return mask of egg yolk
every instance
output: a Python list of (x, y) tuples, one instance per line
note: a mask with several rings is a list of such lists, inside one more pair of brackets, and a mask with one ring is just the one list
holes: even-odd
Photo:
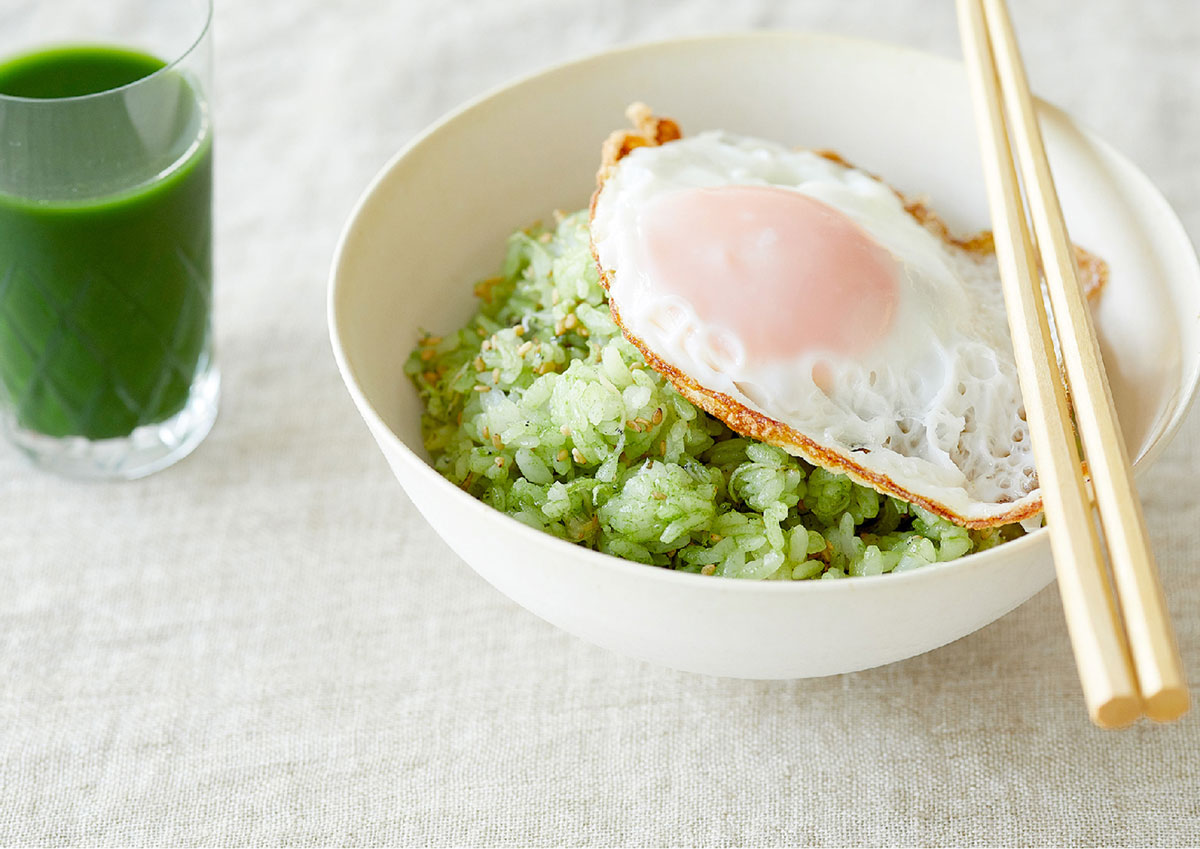
[(645, 252), (649, 282), (659, 293), (677, 296), (689, 303), (701, 322), (736, 336), (749, 360), (777, 360), (815, 351), (853, 355), (867, 350), (887, 333), (898, 299), (898, 266), (893, 256), (847, 216), (821, 201), (792, 190), (766, 186), (723, 186), (683, 190), (660, 196), (645, 206), (639, 218), (639, 232)]

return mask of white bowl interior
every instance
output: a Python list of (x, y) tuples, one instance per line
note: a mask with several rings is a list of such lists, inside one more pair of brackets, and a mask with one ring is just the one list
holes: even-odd
[[(728, 649), (719, 663), (687, 652), (684, 638), (695, 611), (678, 610), (679, 640), (656, 651), (642, 647), (654, 629), (634, 627), (619, 636), (607, 633), (598, 594), (641, 592), (664, 576), (696, 593), (725, 593), (732, 584), (646, 569), (618, 569), (616, 561), (532, 533), (456, 491), (423, 465), (419, 401), (401, 368), (421, 329), (439, 333), (460, 326), (475, 308), (470, 283), (496, 271), (510, 232), (555, 210), (583, 208), (591, 192), (602, 138), (624, 124), (623, 108), (638, 99), (679, 120), (685, 132), (719, 128), (838, 152), (908, 194), (925, 196), (952, 228), (968, 233), (989, 226), (965, 80), (959, 63), (896, 47), (819, 35), (757, 34), (680, 41), (625, 49), (553, 69), (471, 103), (423, 135), (385, 167), (352, 216), (335, 261), (330, 298), (332, 341), (347, 384), (376, 438), (417, 505), (474, 568), (533, 611), (589, 639), (681, 668), (758, 677), (785, 677), (852, 670), (925, 651), (981, 626), (1027, 598), (1051, 578), (1044, 539), (1029, 539), (943, 567), (876, 579), (760, 588), (757, 605), (770, 593), (781, 636), (798, 626), (778, 592), (820, 594), (828, 614), (861, 618), (864, 628), (884, 610), (899, 617), (939, 616), (919, 599), (973, 593), (955, 569), (976, 567), (974, 612), (922, 634), (908, 634), (900, 648), (877, 650), (852, 644), (810, 663), (794, 656), (746, 661), (753, 644), (738, 644), (737, 629), (771, 618), (753, 605), (708, 628), (729, 628)], [(1073, 239), (1108, 260), (1113, 275), (1095, 317), (1130, 455), (1148, 461), (1182, 419), (1200, 368), (1200, 269), (1183, 229), (1159, 193), (1132, 165), (1051, 106), (1042, 107), (1045, 134)], [(537, 550), (512, 563), (576, 561), (581, 571), (606, 566), (605, 578), (587, 572), (594, 600), (582, 599), (562, 570), (539, 573), (542, 590), (529, 590), (527, 577), (489, 555), (509, 543)], [(449, 528), (470, 521), (497, 538), (482, 548)], [(1004, 559), (1037, 559), (1017, 581)], [(849, 605), (835, 610), (828, 602), (835, 590)], [(901, 596), (911, 608), (894, 608)]]
[[(473, 310), (470, 283), (498, 268), (506, 235), (556, 208), (572, 210), (587, 204), (597, 167), (599, 141), (623, 123), (623, 107), (639, 98), (681, 121), (684, 131), (717, 128), (835, 150), (907, 193), (926, 196), (952, 227), (968, 233), (989, 226), (966, 87), (959, 64), (897, 48), (824, 36), (761, 35), (687, 41), (627, 50), (568, 65), (496, 94), (451, 117), (395, 161), (361, 206), (343, 252), (336, 309), (345, 356), (350, 371), (377, 413), (403, 442), (420, 452), (418, 401), (398, 372), (421, 327), (435, 332), (459, 325)], [(1194, 253), (1165, 201), (1131, 165), (1054, 108), (1042, 108), (1046, 137), (1073, 239), (1109, 261), (1113, 279), (1095, 314), (1114, 395), (1132, 457), (1142, 457), (1179, 417), (1200, 368), (1200, 297)], [(394, 268), (393, 280), (382, 280), (359, 269)]]

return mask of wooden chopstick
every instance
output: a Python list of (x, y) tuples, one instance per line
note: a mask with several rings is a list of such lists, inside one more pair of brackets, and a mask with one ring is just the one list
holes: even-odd
[(1044, 273), (1079, 432), (1104, 533), (1113, 576), (1146, 715), (1158, 721), (1174, 720), (1188, 710), (1189, 696), (1182, 665), (1146, 531), (1143, 514), (1100, 353), (1054, 183), (1011, 20), (1003, 0), (984, 0), (984, 11), (1012, 140), (1015, 148)]
[(1016, 361), (1066, 621), (1088, 710), (1096, 725), (1116, 728), (1136, 720), (1143, 710), (1132, 674), (1129, 655), (1117, 614), (1081, 472), (1080, 458), (1070, 423), (1069, 410), (1054, 351), (1011, 150), (981, 0), (958, 0), (958, 15), (982, 156), (996, 249)]

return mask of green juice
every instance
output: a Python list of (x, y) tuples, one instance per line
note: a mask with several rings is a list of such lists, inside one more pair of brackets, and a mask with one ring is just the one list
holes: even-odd
[[(0, 64), (0, 95), (47, 100), (97, 94), (158, 73), (175, 76), (168, 110), (155, 101), (140, 112), (131, 94), (129, 111), (94, 127), (72, 126), (65, 143), (78, 146), (51, 175), (61, 184), (41, 198), (38, 191), (6, 192), (0, 182), (0, 384), (19, 427), (51, 437), (79, 436), (94, 440), (126, 436), (137, 426), (163, 421), (184, 408), (192, 381), (207, 354), (211, 292), (212, 143), (206, 112), (188, 82), (155, 57), (132, 51), (99, 46), (74, 46), (36, 52)], [(135, 182), (75, 192), (63, 172), (119, 158), (134, 162)], [(0, 150), (0, 179), (4, 172), (6, 152)]]

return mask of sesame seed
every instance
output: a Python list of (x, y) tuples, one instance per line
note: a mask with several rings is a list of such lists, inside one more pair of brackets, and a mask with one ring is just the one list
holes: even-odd
[(481, 351), (489, 351), (492, 346), (491, 339), (485, 339), (481, 345)]
[(702, 575), (710, 576), (714, 574), (716, 569), (716, 564), (707, 564), (700, 570)]
[(660, 453), (665, 456), (667, 449), (667, 445), (665, 440), (660, 441)]
[(423, 376), (425, 380), (429, 383), (436, 383), (439, 377), (437, 373), (433, 371), (426, 371)]
[(493, 288), (498, 284), (504, 281), (502, 277), (491, 277), (479, 282), (474, 289), (475, 294), (486, 302), (491, 304), (493, 297)]
[(570, 455), (568, 451), (565, 448), (560, 450), (556, 456), (556, 459), (561, 462), (567, 460)]
[(590, 333), (586, 327), (581, 326), (578, 330), (579, 336), (586, 338), (590, 336)]
[(652, 497), (657, 500), (666, 500), (667, 496), (663, 493), (655, 490), (652, 494)]
[(431, 348), (427, 348), (421, 352), (420, 358), (424, 361), (428, 361), (432, 359), (436, 356), (436, 351)]
[(492, 384), (498, 384), (500, 379), (501, 371), (499, 368), (495, 368), (492, 373)]
[(663, 412), (662, 408), (657, 408), (654, 413), (651, 419), (651, 424), (656, 425), (660, 424), (663, 420)]
[(560, 295), (557, 289), (552, 291), (551, 300), (551, 304), (557, 305), (560, 299)]
[(555, 335), (558, 336), (562, 336), (565, 330), (564, 323), (561, 319), (555, 323), (554, 327)]
[(544, 244), (550, 242), (552, 238), (552, 234), (549, 232), (543, 232), (538, 238), (539, 242)]
[(564, 424), (560, 428), (560, 433), (565, 436), (570, 436), (572, 431), (570, 427)]
[(580, 452), (578, 448), (573, 448), (571, 452), (572, 456), (576, 463), (582, 464), (586, 464), (587, 460), (585, 456)]
[(474, 385), (474, 391), (479, 392), (486, 392), (491, 391), (491, 387), (486, 385)]
[(505, 464), (505, 457), (495, 457), (495, 465), (499, 468), (503, 468)]
[(519, 346), (516, 352), (518, 356), (523, 357), (535, 346), (532, 340), (529, 340), (524, 342), (521, 346)]
[(500, 450), (504, 447), (499, 435), (497, 434), (491, 434), (491, 441), (494, 447), (498, 450)]
[(572, 313), (567, 315), (563, 323), (565, 328), (572, 329), (577, 325), (578, 321), (576, 314)]
[(723, 539), (722, 535), (715, 533), (711, 533), (710, 536), (712, 542), (714, 543), (719, 542)]
[(421, 344), (425, 346), (435, 346), (441, 343), (444, 337), (438, 336), (428, 336), (423, 339)]
[(473, 363), (474, 367), (477, 372), (482, 372), (486, 367), (484, 362), (481, 356), (477, 356)]

